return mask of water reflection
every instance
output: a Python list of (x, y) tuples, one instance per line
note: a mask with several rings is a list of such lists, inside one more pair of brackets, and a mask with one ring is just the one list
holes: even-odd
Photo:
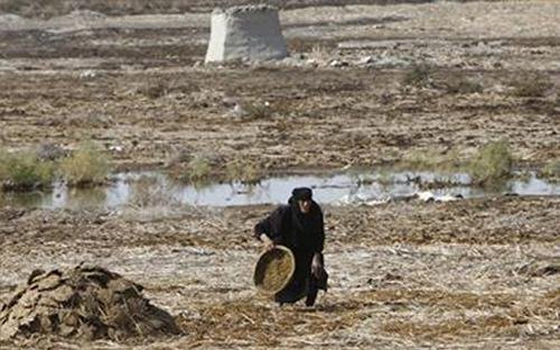
[(57, 183), (50, 197), (46, 196), (42, 198), (41, 206), (43, 207), (62, 208), (64, 207), (90, 209), (89, 208), (103, 207), (108, 202), (115, 199), (118, 194), (108, 189), (99, 187), (87, 188), (69, 188)]
[(7, 205), (19, 207), (37, 207), (45, 196), (50, 196), (50, 193), (46, 193), (39, 191), (33, 191), (35, 192), (23, 193), (13, 193), (9, 192), (5, 193), (0, 192), (0, 205), (5, 206)]
[(167, 206), (180, 203), (205, 206), (218, 206), (286, 203), (293, 187), (306, 186), (314, 189), (315, 199), (321, 203), (337, 204), (344, 198), (346, 203), (359, 200), (383, 200), (389, 198), (409, 197), (419, 192), (428, 190), (437, 196), (447, 195), (468, 197), (479, 197), (491, 194), (515, 193), (519, 195), (560, 195), (560, 184), (550, 183), (538, 178), (533, 173), (521, 180), (511, 180), (501, 184), (498, 188), (486, 189), (469, 186), (471, 180), (467, 174), (459, 173), (445, 175), (426, 172), (358, 172), (320, 176), (314, 175), (283, 176), (266, 179), (255, 185), (246, 185), (239, 183), (214, 183), (204, 187), (183, 184), (174, 182), (161, 173), (154, 172), (116, 173), (109, 186), (86, 189), (70, 189), (62, 184), (57, 184), (52, 191), (20, 194), (8, 193), (1, 194), (0, 204), (26, 207), (87, 209), (92, 208), (118, 208), (124, 206), (140, 207)]

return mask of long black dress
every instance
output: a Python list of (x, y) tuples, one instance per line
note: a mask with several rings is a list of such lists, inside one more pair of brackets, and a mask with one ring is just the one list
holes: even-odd
[(296, 267), (293, 278), (290, 284), (280, 292), (275, 295), (275, 301), (281, 303), (293, 303), (307, 296), (306, 305), (310, 306), (314, 304), (319, 288), (326, 291), (328, 274), (322, 269), (318, 277), (311, 273), (311, 266), (314, 254), (319, 253), (322, 264), (323, 257), (322, 253), (324, 246), (325, 235), (324, 230), (323, 214), (318, 204), (312, 200), (310, 211), (304, 215), (299, 209), (297, 202), (292, 197), (287, 205), (278, 206), (271, 214), (256, 225), (254, 232), (258, 239), (264, 232), (274, 243), (288, 247), (294, 254), (296, 262)]

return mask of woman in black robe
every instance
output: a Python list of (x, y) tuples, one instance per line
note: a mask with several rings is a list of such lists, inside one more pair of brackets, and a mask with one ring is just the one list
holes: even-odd
[(323, 251), (325, 235), (324, 228), (323, 214), (318, 204), (312, 200), (312, 190), (308, 188), (297, 188), (292, 191), (292, 195), (287, 205), (278, 206), (271, 214), (256, 225), (254, 230), (255, 236), (264, 243), (266, 249), (270, 249), (276, 245), (283, 245), (287, 247), (293, 252), (296, 263), (296, 267), (293, 278), (288, 286), (275, 295), (275, 301), (281, 304), (286, 303), (293, 303), (307, 296), (305, 303), (308, 307), (314, 304), (319, 289), (327, 291), (327, 280), (328, 276), (324, 268)]

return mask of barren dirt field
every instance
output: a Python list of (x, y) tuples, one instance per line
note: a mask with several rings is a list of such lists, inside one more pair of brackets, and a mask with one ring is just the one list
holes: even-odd
[[(102, 2), (70, 13), (53, 7), (44, 19), (33, 5), (22, 8), (0, 0), (0, 5), (0, 56), (0, 147), (9, 150), (31, 149), (49, 143), (70, 151), (88, 139), (112, 157), (115, 171), (151, 169), (181, 175), (190, 159), (203, 156), (211, 160), (217, 172), (226, 172), (228, 163), (259, 170), (261, 174), (323, 172), (354, 167), (373, 167), (412, 162), (420, 157), (468, 159), (489, 141), (508, 140), (517, 168), (535, 169), (560, 160), (560, 2), (552, 0), (397, 4), (329, 6), (332, 2), (291, 3), (280, 11), (280, 19), (291, 56), (280, 62), (204, 66), (204, 56), (210, 32), (210, 9), (217, 1), (201, 1), (163, 11), (139, 5), (103, 12)], [(0, 341), (0, 348), (88, 349), (285, 348), (444, 349), (560, 349), (560, 196), (492, 196), (437, 203), (414, 200), (391, 201), (374, 206), (324, 205), (326, 232), (325, 260), (331, 289), (310, 309), (299, 304), (280, 307), (257, 293), (252, 283), (252, 270), (261, 247), (252, 237), (253, 227), (274, 205), (203, 207), (148, 201), (122, 208), (56, 209), (3, 205), (0, 210), (0, 310), (35, 269), (71, 268), (82, 262), (103, 266), (144, 287), (144, 296), (173, 316), (182, 333), (170, 336), (88, 341), (43, 335)]]

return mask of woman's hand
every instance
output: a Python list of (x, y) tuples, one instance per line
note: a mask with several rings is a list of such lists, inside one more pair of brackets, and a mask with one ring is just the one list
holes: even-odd
[(319, 278), (320, 273), (323, 268), (323, 260), (321, 254), (322, 253), (315, 253), (312, 260), (311, 269), (312, 274), (316, 277)]
[(275, 243), (265, 234), (261, 234), (260, 239), (263, 243), (264, 250), (267, 251), (268, 251), (274, 248), (275, 247)]

